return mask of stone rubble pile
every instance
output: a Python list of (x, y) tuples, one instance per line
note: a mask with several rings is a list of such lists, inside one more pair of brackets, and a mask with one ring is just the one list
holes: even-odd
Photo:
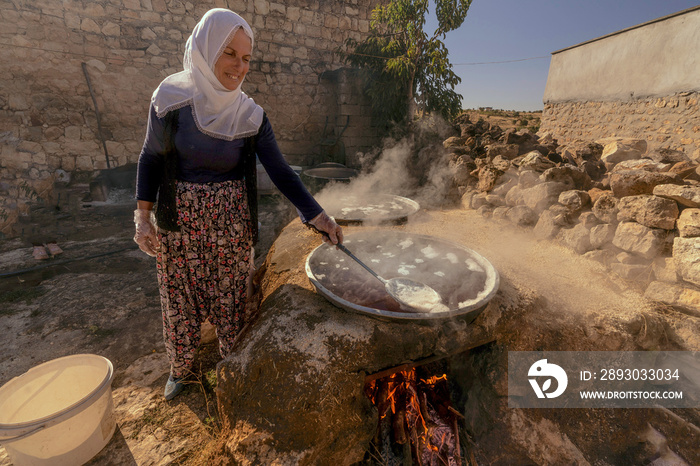
[(644, 139), (610, 138), (593, 141), (576, 141), (562, 146), (547, 133), (536, 135), (526, 130), (503, 130), (482, 120), (475, 123), (464, 114), (456, 120), (461, 135), (448, 138), (443, 144), (450, 154), (450, 164), (465, 208), (475, 209), (484, 217), (510, 221), (517, 226), (530, 228), (539, 239), (557, 241), (579, 254), (602, 263), (614, 276), (644, 285), (648, 299), (664, 303), (690, 315), (700, 316), (700, 160), (691, 158), (681, 151), (670, 149), (649, 149)]

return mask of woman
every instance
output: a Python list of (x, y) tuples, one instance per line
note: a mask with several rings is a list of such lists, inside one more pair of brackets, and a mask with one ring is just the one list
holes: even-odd
[[(171, 363), (170, 376), (165, 388), (165, 398), (170, 400), (184, 388), (183, 380), (189, 372), (200, 337), (200, 324), (207, 318), (216, 328), (222, 358), (230, 353), (234, 339), (241, 328), (251, 261), (253, 240), (257, 232), (255, 193), (251, 193), (256, 153), (274, 183), (296, 207), (303, 221), (328, 234), (328, 240), (335, 244), (342, 242), (342, 230), (319, 206), (283, 158), (263, 109), (241, 91), (241, 85), (249, 68), (253, 45), (253, 33), (244, 19), (229, 10), (213, 9), (205, 14), (186, 43), (183, 71), (167, 77), (152, 95), (146, 139), (138, 162), (136, 226), (135, 240), (143, 252), (157, 257), (157, 270), (163, 315), (166, 352)], [(152, 210), (158, 197), (155, 222)]]

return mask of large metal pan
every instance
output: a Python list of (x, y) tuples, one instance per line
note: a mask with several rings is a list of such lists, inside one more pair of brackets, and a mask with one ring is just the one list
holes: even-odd
[(441, 295), (448, 310), (441, 312), (404, 312), (397, 302), (389, 296), (383, 285), (342, 252), (331, 246), (323, 244), (310, 253), (306, 262), (306, 273), (316, 290), (334, 304), (346, 310), (385, 320), (428, 321), (459, 317), (463, 320), (471, 321), (481, 312), (497, 292), (499, 285), (499, 275), (490, 262), (474, 251), (461, 245), (430, 236), (380, 229), (348, 234), (343, 242), (353, 249), (353, 253), (365, 261), (384, 278), (406, 278), (420, 282), (433, 288)]

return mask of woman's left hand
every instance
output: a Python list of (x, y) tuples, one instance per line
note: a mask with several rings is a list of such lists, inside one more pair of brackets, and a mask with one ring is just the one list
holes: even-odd
[(311, 220), (308, 222), (317, 229), (328, 234), (329, 237), (323, 236), (323, 241), (332, 244), (338, 244), (343, 242), (343, 235), (342, 228), (335, 222), (333, 218), (329, 216), (323, 211)]

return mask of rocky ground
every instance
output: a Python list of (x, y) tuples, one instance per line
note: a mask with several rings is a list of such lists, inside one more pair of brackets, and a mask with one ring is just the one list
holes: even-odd
[(555, 241), (604, 264), (611, 274), (635, 282), (646, 291), (647, 297), (696, 316), (700, 316), (700, 255), (697, 251), (700, 240), (700, 161), (676, 149), (651, 146), (646, 140), (616, 137), (593, 141), (577, 140), (561, 146), (550, 134), (536, 135), (527, 130), (506, 130), (482, 120), (474, 122), (465, 114), (458, 118), (459, 135), (444, 140), (444, 146), (450, 153), (450, 162), (463, 206), (479, 211), (482, 216), (502, 218), (523, 227), (531, 227), (535, 235), (542, 240)]

